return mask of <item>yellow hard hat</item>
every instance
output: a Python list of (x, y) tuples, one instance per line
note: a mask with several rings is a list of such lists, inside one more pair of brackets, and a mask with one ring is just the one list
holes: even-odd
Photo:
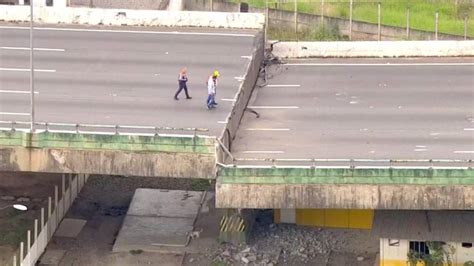
[(216, 69), (213, 73), (214, 78), (215, 77), (219, 77), (220, 75), (218, 71)]

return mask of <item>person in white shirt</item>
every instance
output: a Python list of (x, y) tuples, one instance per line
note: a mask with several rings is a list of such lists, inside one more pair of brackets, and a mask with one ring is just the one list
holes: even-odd
[(211, 76), (209, 78), (207, 84), (208, 88), (208, 92), (207, 105), (208, 109), (214, 109), (217, 104), (215, 101), (216, 90), (217, 86), (217, 79), (220, 75), (218, 71), (216, 69)]

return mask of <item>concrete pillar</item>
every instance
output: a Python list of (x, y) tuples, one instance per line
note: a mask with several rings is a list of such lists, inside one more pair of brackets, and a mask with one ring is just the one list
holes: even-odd
[(184, 0), (170, 0), (168, 6), (168, 10), (171, 11), (180, 11), (184, 10)]
[(56, 7), (63, 8), (67, 7), (67, 4), (68, 0), (53, 0), (53, 6)]
[(222, 217), (220, 222), (220, 226), (219, 241), (222, 242), (236, 244), (247, 243), (255, 218), (256, 214), (256, 210), (250, 209), (227, 209), (225, 213)]

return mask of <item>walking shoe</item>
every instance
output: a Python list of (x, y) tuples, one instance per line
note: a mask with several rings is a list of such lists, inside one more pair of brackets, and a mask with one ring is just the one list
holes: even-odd
[(174, 97), (174, 100), (178, 101), (179, 99), (180, 98)]
[(192, 97), (186, 97), (186, 99), (192, 99)]

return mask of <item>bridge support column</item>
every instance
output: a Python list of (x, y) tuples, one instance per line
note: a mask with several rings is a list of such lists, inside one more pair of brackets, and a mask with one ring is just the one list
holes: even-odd
[(235, 244), (246, 243), (248, 240), (255, 218), (256, 214), (256, 210), (252, 209), (226, 209), (225, 213), (221, 218), (220, 224), (219, 241), (222, 242)]

